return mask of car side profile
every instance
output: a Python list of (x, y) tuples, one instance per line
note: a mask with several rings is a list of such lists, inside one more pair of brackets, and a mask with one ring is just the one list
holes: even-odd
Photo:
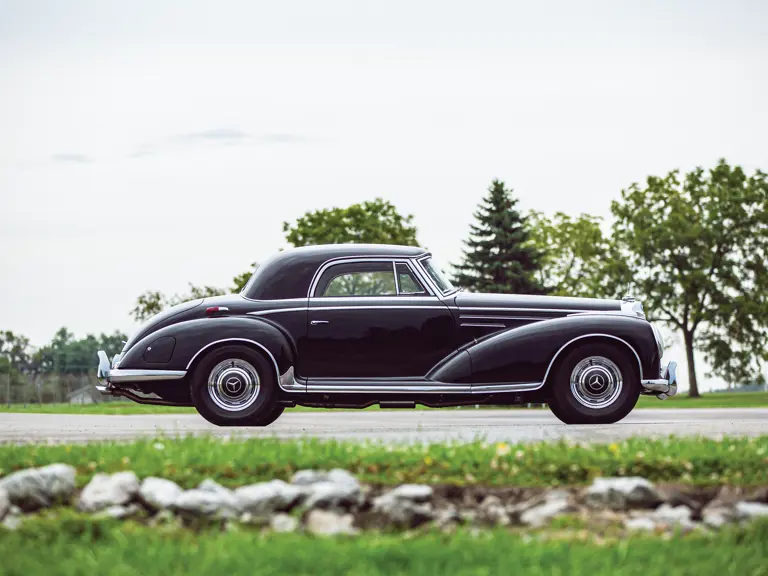
[(419, 404), (432, 407), (545, 403), (566, 424), (611, 423), (621, 420), (633, 409), (640, 395), (654, 395), (662, 399), (677, 393), (676, 362), (662, 366), (663, 344), (658, 329), (646, 320), (641, 303), (628, 296), (620, 300), (505, 294), (470, 294), (451, 285), (426, 250), (412, 246), (336, 244), (296, 248), (276, 253), (253, 273), (241, 293), (187, 301), (157, 314), (141, 327), (110, 362), (105, 351), (98, 351), (97, 388), (104, 394), (125, 397), (139, 403), (192, 406), (207, 420), (219, 426), (267, 426), (287, 409), (298, 405), (329, 408), (362, 408), (377, 404), (384, 408), (412, 408)]

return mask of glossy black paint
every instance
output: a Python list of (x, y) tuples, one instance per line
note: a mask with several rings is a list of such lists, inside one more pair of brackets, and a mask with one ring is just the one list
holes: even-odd
[[(201, 299), (176, 306), (149, 320), (125, 346), (120, 363), (120, 369), (194, 370), (193, 358), (208, 346), (219, 341), (238, 341), (267, 352), (277, 365), (277, 374), (283, 376), (292, 366), (297, 383), (307, 386), (307, 392), (281, 392), (281, 402), (321, 405), (365, 405), (376, 401), (375, 387), (367, 393), (312, 393), (312, 386), (365, 384), (370, 387), (398, 383), (455, 385), (457, 392), (473, 385), (542, 383), (554, 358), (569, 342), (578, 346), (583, 336), (607, 338), (632, 355), (638, 353), (643, 378), (659, 377), (659, 358), (651, 326), (644, 319), (621, 314), (621, 301), (520, 295), (453, 293), (446, 295), (408, 295), (308, 298), (309, 287), (325, 263), (351, 258), (388, 258), (392, 262), (411, 261), (427, 252), (417, 247), (338, 245), (287, 250), (263, 263), (240, 294)], [(414, 400), (434, 406), (489, 401), (508, 403), (546, 398), (545, 387), (538, 392), (505, 393), (461, 396), (452, 391), (448, 396), (390, 393), (385, 399), (400, 402)], [(187, 387), (185, 380), (152, 383), (149, 388)]]
[(308, 337), (300, 343), (298, 374), (312, 381), (317, 378), (342, 378), (423, 377), (432, 367), (455, 349), (454, 319), (447, 306), (435, 297), (417, 299), (408, 295), (365, 299), (345, 298), (310, 299)]

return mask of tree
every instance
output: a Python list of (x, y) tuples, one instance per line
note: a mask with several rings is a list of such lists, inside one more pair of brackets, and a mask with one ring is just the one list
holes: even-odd
[[(170, 297), (165, 296), (162, 292), (156, 291), (147, 291), (139, 296), (131, 314), (139, 322), (143, 322), (165, 309), (189, 300), (203, 298), (225, 294), (227, 292), (220, 288), (209, 286), (197, 287), (190, 283), (188, 293), (181, 295), (176, 294)], [(234, 279), (237, 283), (239, 276)]]
[(332, 208), (307, 212), (292, 225), (287, 222), (283, 222), (283, 229), (289, 242), (295, 247), (322, 244), (369, 243), (418, 246), (416, 228), (412, 225), (413, 215), (402, 216), (392, 204), (380, 198), (351, 205), (346, 208)]
[(701, 167), (687, 173), (681, 183), (676, 169), (663, 177), (649, 176), (643, 188), (635, 183), (621, 193), (621, 200), (612, 202), (614, 255), (609, 271), (615, 286), (633, 283), (643, 300), (650, 320), (667, 324), (682, 334), (687, 358), (690, 396), (699, 397), (693, 350), (701, 350), (717, 375), (742, 380), (751, 374), (758, 381), (762, 363), (767, 359), (766, 350), (768, 317), (768, 186), (766, 175), (758, 170), (749, 178), (739, 166), (731, 167), (721, 159), (707, 174)]
[(603, 266), (602, 262), (609, 249), (609, 242), (601, 228), (601, 218), (586, 214), (582, 214), (575, 218), (557, 211), (551, 219), (540, 212), (533, 211), (529, 214), (530, 234), (531, 242), (542, 255), (540, 267), (536, 272), (535, 277), (548, 293), (555, 295), (594, 297), (602, 295), (604, 288), (602, 270)]
[(537, 246), (532, 244), (528, 227), (528, 218), (520, 214), (516, 207), (518, 200), (511, 195), (511, 190), (506, 190), (502, 181), (494, 180), (488, 189), (489, 193), (473, 216), (479, 223), (470, 225), (471, 236), (465, 243), (468, 249), (463, 250), (464, 255), (461, 263), (455, 266), (454, 284), (472, 290), (483, 292), (530, 294), (544, 294), (544, 288), (536, 277), (541, 267), (543, 255)]

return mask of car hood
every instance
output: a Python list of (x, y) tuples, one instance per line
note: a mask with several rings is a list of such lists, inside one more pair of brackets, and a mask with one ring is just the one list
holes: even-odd
[(616, 311), (621, 310), (621, 301), (612, 299), (579, 298), (571, 297), (506, 294), (484, 293), (469, 293), (461, 292), (455, 296), (455, 303), (461, 310), (474, 309), (506, 309), (522, 311), (528, 310), (532, 312), (537, 311), (566, 312)]

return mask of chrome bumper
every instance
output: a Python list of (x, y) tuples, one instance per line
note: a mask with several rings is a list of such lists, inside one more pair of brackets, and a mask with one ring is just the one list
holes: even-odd
[(97, 354), (99, 361), (97, 372), (97, 379), (98, 383), (95, 387), (103, 394), (111, 394), (111, 389), (113, 384), (154, 381), (177, 380), (186, 377), (186, 371), (133, 369), (123, 369), (117, 368), (120, 357), (116, 355), (111, 364), (105, 351), (101, 350)]
[(662, 400), (677, 394), (677, 363), (671, 360), (662, 371), (662, 378), (658, 379), (641, 380), (641, 384), (645, 390), (645, 393), (655, 395)]

